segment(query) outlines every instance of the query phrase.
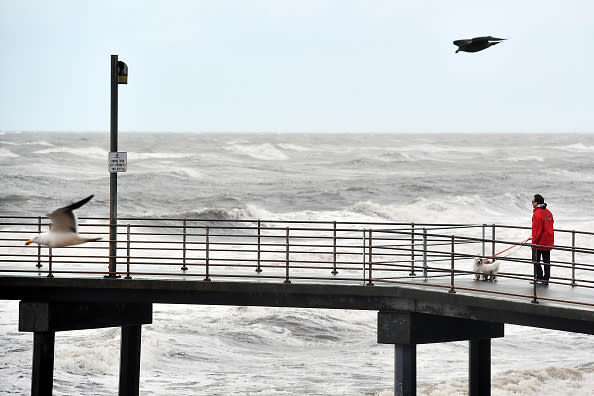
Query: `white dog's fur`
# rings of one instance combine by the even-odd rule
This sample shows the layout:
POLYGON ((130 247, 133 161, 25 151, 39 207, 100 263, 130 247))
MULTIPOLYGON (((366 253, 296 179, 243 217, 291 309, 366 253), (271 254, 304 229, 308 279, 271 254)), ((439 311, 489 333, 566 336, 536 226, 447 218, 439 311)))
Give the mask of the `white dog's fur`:
POLYGON ((482 275, 482 280, 490 280, 495 281, 499 268, 499 262, 491 262, 488 258, 484 258, 474 257, 474 266, 475 280, 480 280, 482 275))

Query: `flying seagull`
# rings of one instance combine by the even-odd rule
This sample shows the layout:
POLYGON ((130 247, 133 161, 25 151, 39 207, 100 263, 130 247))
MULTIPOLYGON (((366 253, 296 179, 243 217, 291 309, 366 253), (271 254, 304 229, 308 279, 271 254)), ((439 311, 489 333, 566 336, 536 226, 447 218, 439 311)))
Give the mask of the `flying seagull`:
POLYGON ((482 37, 477 37, 470 39, 465 39, 457 40, 452 43, 458 47, 456 54, 460 51, 469 52, 477 52, 499 43, 505 39, 499 38, 495 38, 491 36, 486 36, 482 37))
POLYGON ((82 206, 93 198, 93 194, 86 198, 70 205, 56 210, 46 215, 52 220, 49 232, 42 233, 37 235, 31 239, 26 241, 26 245, 33 243, 44 245, 51 248, 59 247, 63 247, 80 244, 85 242, 96 241, 102 238, 85 238, 78 235, 77 230, 77 219, 73 211, 82 206))

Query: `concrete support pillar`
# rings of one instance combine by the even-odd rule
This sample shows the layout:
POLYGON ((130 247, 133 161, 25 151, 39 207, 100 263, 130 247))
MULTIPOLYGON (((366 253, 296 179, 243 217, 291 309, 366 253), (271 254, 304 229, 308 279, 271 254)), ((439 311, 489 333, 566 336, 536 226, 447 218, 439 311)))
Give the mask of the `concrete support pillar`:
POLYGON ((121 352, 120 383, 119 395, 132 395, 137 396, 139 392, 139 384, 141 337, 141 324, 152 324, 152 304, 138 303, 107 303, 85 302, 30 302, 20 301, 19 312, 19 331, 34 332, 34 346, 32 388, 32 395, 52 395, 55 332, 106 327, 122 327, 121 352))
POLYGON ((491 339, 471 339, 469 342, 469 396, 491 396, 491 339))
POLYGON ((394 396, 416 396, 416 345, 395 344, 395 369, 394 396))
POLYGON ((119 396, 139 396, 139 390, 140 365, 141 345, 141 325, 133 325, 131 326, 122 326, 121 331, 121 354, 120 365, 119 396))
POLYGON ((398 396, 416 396, 416 344, 422 344, 470 340, 469 362, 470 388, 470 396, 490 396, 491 338, 504 337, 504 327, 502 323, 496 323, 431 314, 413 312, 381 311, 378 314, 378 343, 395 344, 395 370, 394 393, 398 396))
POLYGON ((54 354, 55 336, 55 332, 51 331, 44 332, 34 332, 34 339, 32 377, 31 395, 38 396, 52 395, 53 383, 54 354))

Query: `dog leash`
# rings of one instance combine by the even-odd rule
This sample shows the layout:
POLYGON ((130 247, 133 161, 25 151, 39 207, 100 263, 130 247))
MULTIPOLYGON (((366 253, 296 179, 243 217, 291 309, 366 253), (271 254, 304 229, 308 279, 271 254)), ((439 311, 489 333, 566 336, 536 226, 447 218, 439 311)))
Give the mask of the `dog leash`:
MULTIPOLYGON (((519 243, 511 246, 501 251, 496 253, 489 258, 492 259, 494 262, 495 257, 496 257, 509 250, 518 247, 516 248, 520 248, 523 246, 521 245, 525 243, 529 240, 532 239, 532 236, 531 236, 519 243)), ((509 254, 503 257, 506 257, 511 254, 510 252, 510 254, 509 254)))

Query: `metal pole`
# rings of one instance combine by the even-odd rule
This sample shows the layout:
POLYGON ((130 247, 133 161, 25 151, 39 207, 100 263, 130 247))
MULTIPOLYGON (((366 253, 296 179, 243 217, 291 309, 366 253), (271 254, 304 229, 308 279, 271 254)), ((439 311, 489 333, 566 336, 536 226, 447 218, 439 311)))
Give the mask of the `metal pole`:
POLYGON ((182 255, 183 253, 182 261, 183 259, 183 264, 181 268, 182 271, 186 271, 188 268, 186 265, 186 251, 187 231, 187 221, 184 217, 183 224, 183 248, 182 255))
POLYGON ((482 227, 482 255, 484 258, 485 254, 485 245, 486 229, 487 225, 485 224, 483 224, 482 227))
POLYGON ((411 271, 409 275, 410 276, 416 276, 415 271, 415 266, 414 268, 415 262, 415 254, 414 250, 415 246, 415 234, 414 223, 411 223, 411 271))
POLYGON ((368 230, 369 242, 368 246, 369 262, 369 280, 367 284, 367 286, 372 286, 374 285, 372 281, 373 278, 372 275, 372 229, 368 230))
POLYGON ((205 226, 205 242, 206 260, 205 265, 206 263, 206 276, 204 280, 205 281, 209 281, 211 280, 209 276, 209 252, 210 248, 209 243, 209 226, 205 226))
POLYGON ((366 269, 366 232, 364 228, 362 231, 363 232, 362 237, 362 250, 363 248, 362 254, 363 272, 362 277, 363 285, 365 285, 366 269))
MULTIPOLYGON (((116 277, 117 245, 117 171, 110 173, 110 230, 109 253, 109 273, 108 277, 116 277)), ((117 71, 118 55, 111 55, 111 100, 110 123, 110 152, 118 152, 118 90, 117 71)))
POLYGON ((425 280, 427 280, 428 272, 427 251, 427 229, 423 227, 423 271, 425 280))
POLYGON ((336 266, 337 262, 337 223, 338 222, 334 221, 333 234, 333 271, 331 272, 333 275, 337 275, 338 273, 336 266))
MULTIPOLYGON (((38 262, 36 266, 37 268, 41 268, 42 267, 41 260, 41 246, 39 243, 37 248, 38 250, 38 262)), ((41 232, 42 222, 42 218, 40 215, 38 218, 38 231, 39 235, 41 232)))
POLYGON ((575 231, 571 231, 571 286, 575 286, 576 285, 575 280, 575 231))
POLYGON ((532 303, 538 304, 539 303, 537 297, 537 283, 538 283, 536 271, 536 253, 534 249, 535 249, 533 244, 532 254, 533 278, 532 282, 533 286, 533 298, 532 303))
POLYGON ((53 266, 53 259, 52 248, 48 248, 49 254, 49 272, 47 276, 47 277, 51 278, 55 275, 52 274, 53 266))
POLYGON ((133 278, 130 276, 130 224, 127 224, 127 277, 126 275, 125 279, 129 279, 133 278))
POLYGON ((454 249, 455 243, 455 236, 452 235, 451 238, 451 287, 449 291, 449 293, 456 293, 454 285, 454 273, 455 265, 454 267, 455 257, 454 249))
POLYGON ((257 274, 262 272, 261 265, 261 220, 258 220, 257 237, 257 247, 258 245, 257 254, 257 266, 256 270, 257 274))
POLYGON ((492 226, 492 256, 495 256, 496 251, 495 247, 496 231, 496 227, 494 223, 492 226))
POLYGON ((287 227, 286 230, 286 278, 284 282, 286 284, 292 283, 291 282, 289 279, 289 256, 290 252, 289 245, 289 227, 287 227))

